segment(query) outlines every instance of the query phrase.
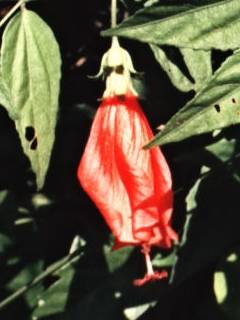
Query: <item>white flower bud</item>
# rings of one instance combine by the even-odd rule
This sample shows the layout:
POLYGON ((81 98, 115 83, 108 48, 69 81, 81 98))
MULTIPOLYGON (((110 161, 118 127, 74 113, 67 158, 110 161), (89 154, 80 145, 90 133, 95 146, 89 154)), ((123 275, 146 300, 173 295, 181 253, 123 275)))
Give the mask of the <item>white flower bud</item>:
POLYGON ((134 69, 132 61, 130 56, 128 52, 120 46, 117 38, 113 36, 112 46, 104 55, 101 62, 101 67, 98 76, 102 75, 106 70, 110 70, 107 76, 106 81, 106 89, 103 95, 104 98, 116 95, 124 95, 130 93, 137 96, 137 92, 133 88, 131 80, 131 73, 137 73, 134 69))

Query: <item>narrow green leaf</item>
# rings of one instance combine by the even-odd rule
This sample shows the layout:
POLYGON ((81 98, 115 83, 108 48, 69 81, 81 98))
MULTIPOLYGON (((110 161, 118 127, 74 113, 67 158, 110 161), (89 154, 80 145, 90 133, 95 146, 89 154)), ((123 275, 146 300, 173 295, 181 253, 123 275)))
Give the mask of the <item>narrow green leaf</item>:
POLYGON ((183 56, 185 62, 189 71, 189 72, 194 80, 194 84, 193 89, 197 92, 203 87, 212 75, 211 51, 195 50, 187 48, 180 48, 180 50, 183 56))
POLYGON ((158 46, 151 44, 150 43, 150 47, 152 50, 156 59, 161 66, 164 71, 166 72, 174 86, 181 91, 186 92, 191 90, 194 88, 194 84, 187 78, 177 66, 177 65, 170 61, 165 53, 163 49, 158 46))
POLYGON ((48 167, 55 135, 55 128, 57 116, 61 59, 59 49, 54 36, 51 30, 47 25, 38 15, 31 11, 25 9, 14 17, 7 26, 3 34, 1 62, 3 80, 6 87, 9 88, 11 105, 7 108, 11 117, 15 120, 16 128, 19 134, 24 151, 30 160, 32 168, 36 175, 38 189, 43 186, 48 167))
POLYGON ((240 60, 240 51, 236 51, 232 56, 228 58, 211 78, 204 88, 178 112, 172 117, 166 125, 163 131, 157 134, 151 142, 146 147, 151 147, 157 145, 180 141, 189 137, 213 131, 213 130, 223 128, 240 122, 240 70, 239 66, 240 60))
MULTIPOLYGON (((192 211, 197 208, 197 203, 196 198, 200 183, 201 183, 202 179, 203 178, 198 178, 192 187, 189 191, 189 193, 187 194, 185 202, 186 202, 186 208, 188 215, 191 214, 192 211)), ((185 225, 187 225, 188 227, 189 221, 191 218, 187 216, 186 219, 185 225)), ((186 229, 184 225, 184 228, 185 232, 186 234, 187 230, 185 230, 186 229)), ((186 238, 186 235, 185 237, 183 233, 183 237, 186 238)))
POLYGON ((144 42, 160 45, 171 45, 179 47, 184 47, 196 49, 209 50, 214 48, 222 50, 235 49, 240 48, 240 41, 239 37, 240 27, 239 13, 240 9, 240 4, 239 0, 224 0, 206 5, 206 1, 201 1, 201 5, 197 6, 189 5, 161 6, 146 8, 137 12, 137 13, 113 29, 107 30, 102 33, 103 36, 111 36, 115 35, 129 38, 144 42))

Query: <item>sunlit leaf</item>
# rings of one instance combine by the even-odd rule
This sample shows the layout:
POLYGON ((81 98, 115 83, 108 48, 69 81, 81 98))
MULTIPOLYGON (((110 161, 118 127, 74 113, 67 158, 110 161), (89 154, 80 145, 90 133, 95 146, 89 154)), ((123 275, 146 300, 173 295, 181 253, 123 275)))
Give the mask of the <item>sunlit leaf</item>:
POLYGON ((176 5, 165 5, 147 8, 139 11, 133 16, 123 22, 115 28, 103 32, 103 36, 109 36, 116 35, 158 45, 170 45, 195 49, 209 50, 213 48, 223 50, 232 49, 236 49, 240 47, 240 40, 238 36, 240 29, 240 23, 238 13, 240 9, 240 2, 237 0, 223 0, 205 5, 210 1, 199 1, 199 5, 182 4, 176 5))

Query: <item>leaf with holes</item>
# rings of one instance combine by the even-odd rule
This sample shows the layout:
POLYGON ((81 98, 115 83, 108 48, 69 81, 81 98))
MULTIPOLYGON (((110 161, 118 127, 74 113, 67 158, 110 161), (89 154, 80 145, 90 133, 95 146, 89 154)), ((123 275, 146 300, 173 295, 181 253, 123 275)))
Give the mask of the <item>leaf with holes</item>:
POLYGON ((156 135, 152 141, 146 147, 151 147, 157 145, 162 145, 168 143, 180 141, 189 137, 213 131, 213 130, 223 128, 240 122, 240 71, 239 67, 240 59, 240 51, 238 50, 223 63, 200 92, 169 120, 163 131, 156 135))
POLYGON ((11 106, 11 111, 7 108, 11 117, 15 120, 16 128, 19 134, 24 151, 30 160, 32 168, 36 175, 37 179, 37 185, 39 189, 43 186, 50 159, 52 147, 54 142, 58 103, 61 59, 58 46, 52 31, 40 17, 32 11, 24 9, 11 20, 4 31, 1 52, 1 61, 2 73, 4 84, 9 89, 11 106))
POLYGON ((115 28, 107 30, 102 33, 103 36, 122 36, 144 42, 160 45, 170 45, 195 49, 209 50, 214 49, 226 50, 231 49, 236 49, 240 47, 240 40, 238 36, 240 31, 240 22, 239 18, 240 4, 239 0, 218 0, 213 3, 210 1, 201 1, 201 4, 193 5, 188 4, 178 5, 165 5, 147 8, 140 10, 134 15, 120 24, 115 28))

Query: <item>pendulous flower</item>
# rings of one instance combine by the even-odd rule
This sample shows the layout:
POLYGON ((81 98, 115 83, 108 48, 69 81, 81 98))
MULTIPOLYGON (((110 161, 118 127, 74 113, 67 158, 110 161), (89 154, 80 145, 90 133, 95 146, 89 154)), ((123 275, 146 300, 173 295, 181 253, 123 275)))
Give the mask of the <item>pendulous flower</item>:
POLYGON ((146 150, 142 147, 153 138, 153 134, 146 118, 138 102, 138 96, 132 85, 131 78, 131 73, 135 72, 130 56, 127 51, 120 47, 117 38, 113 38, 112 46, 103 56, 100 73, 106 73, 106 89, 101 103, 95 116, 88 141, 78 169, 78 176, 80 183, 98 208, 113 233, 115 240, 114 250, 128 245, 141 246, 145 257, 147 272, 144 278, 135 280, 134 284, 139 286, 149 281, 163 278, 167 276, 167 271, 154 272, 151 264, 150 255, 151 246, 170 248, 173 241, 178 239, 176 232, 171 228, 171 218, 173 207, 172 180, 169 168, 163 155, 158 147, 146 150))

